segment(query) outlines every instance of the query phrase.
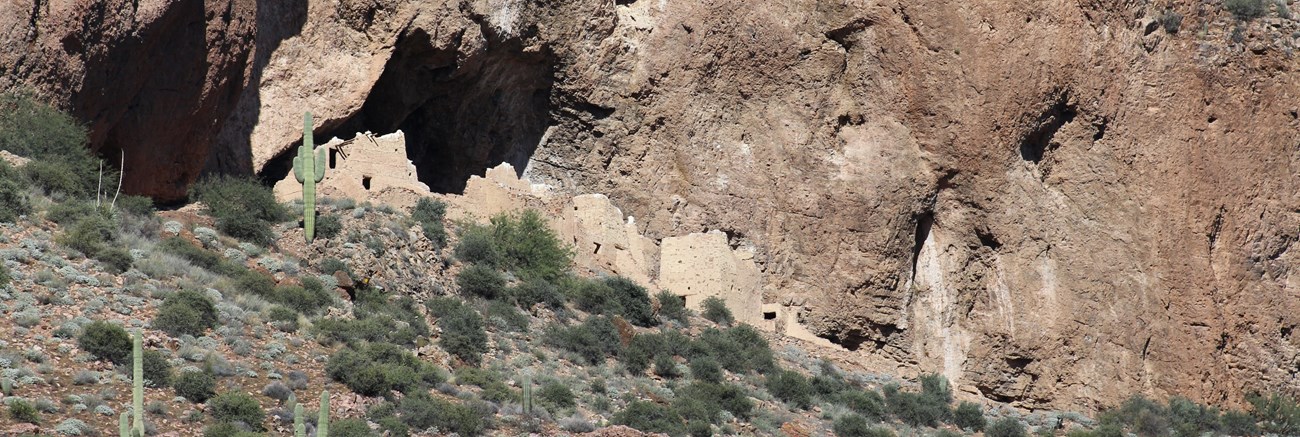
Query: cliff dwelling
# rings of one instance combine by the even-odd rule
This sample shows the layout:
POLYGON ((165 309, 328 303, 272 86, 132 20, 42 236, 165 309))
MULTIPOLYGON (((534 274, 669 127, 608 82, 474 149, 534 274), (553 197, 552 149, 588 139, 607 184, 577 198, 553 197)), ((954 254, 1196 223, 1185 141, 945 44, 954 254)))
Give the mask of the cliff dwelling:
MULTIPOLYGON (((369 132, 361 133, 349 140, 333 139, 317 148, 325 149, 327 170, 323 179, 318 185, 323 195, 348 197, 362 200, 390 188, 401 188, 419 192, 428 192, 429 188, 418 180, 415 167, 407 157, 405 133, 398 131, 387 135, 377 136, 369 132)), ((283 200, 301 197, 302 186, 291 173, 274 185, 276 197, 283 200)))

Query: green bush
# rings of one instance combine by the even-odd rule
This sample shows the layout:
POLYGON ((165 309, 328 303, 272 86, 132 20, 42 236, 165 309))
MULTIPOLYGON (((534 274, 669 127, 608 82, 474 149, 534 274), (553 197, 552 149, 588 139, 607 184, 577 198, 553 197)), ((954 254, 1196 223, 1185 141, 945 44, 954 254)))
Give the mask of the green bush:
POLYGON ((540 279, 531 279, 519 283, 510 289, 508 293, 515 305, 525 309, 529 309, 538 304, 543 304, 554 311, 564 308, 565 302, 565 297, 554 284, 540 279))
POLYGON ((315 222, 315 228, 316 236, 325 239, 332 239, 339 235, 343 228, 341 221, 337 215, 329 214, 319 214, 315 222))
POLYGON ((1141 395, 1134 395, 1125 401, 1120 407, 1105 412, 1099 416, 1099 421, 1103 424, 1110 424, 1122 428, 1127 428, 1138 434, 1146 436, 1165 435, 1171 426, 1167 411, 1164 406, 1141 395))
POLYGON ((419 223, 426 238, 433 242, 436 248, 441 248, 446 245, 447 235, 444 223, 443 223, 446 211, 446 205, 442 201, 426 198, 421 198, 413 208, 410 215, 412 219, 419 223))
POLYGON ((837 437, 894 437, 895 433, 891 430, 887 428, 878 426, 873 426, 869 420, 858 414, 847 414, 835 420, 833 424, 833 429, 837 437))
POLYGON ((668 434, 674 436, 685 434, 685 425, 682 418, 675 410, 656 403, 644 401, 633 401, 623 410, 615 414, 613 418, 613 424, 624 425, 645 432, 668 434))
POLYGON ((711 383, 721 383, 723 375, 721 368, 715 359, 709 356, 705 356, 690 361, 689 366, 692 377, 699 381, 711 383))
POLYGON ((321 272, 327 275, 332 275, 337 272, 343 272, 351 278, 353 275, 351 269, 345 262, 333 257, 327 257, 320 262, 318 267, 321 272))
POLYGON ((1265 0, 1225 0, 1224 4, 1225 8, 1235 16, 1238 20, 1251 20, 1263 16, 1267 9, 1267 4, 1265 0))
POLYGON ((723 331, 713 328, 705 329, 689 346, 688 359, 693 360, 703 356, 711 356, 724 368, 734 373, 744 373, 752 371, 765 373, 775 368, 775 359, 768 343, 755 328, 743 324, 723 331))
MULTIPOLYGON (((11 92, 0 95, 0 150, 6 150, 17 155, 32 159, 23 170, 34 183, 50 192, 60 192, 74 196, 82 196, 93 192, 98 181, 100 160, 86 147, 87 139, 86 129, 74 118, 36 99, 32 93, 24 91, 11 92)), ((106 171, 104 176, 106 181, 118 179, 113 171, 106 171)))
POLYGON ((108 271, 119 274, 130 269, 134 261, 128 250, 120 247, 107 247, 95 254, 93 258, 104 264, 108 271))
POLYGON ((325 290, 318 280, 311 278, 305 278, 302 286, 295 286, 291 285, 275 287, 270 296, 266 296, 268 301, 282 305, 308 316, 314 316, 319 314, 326 308, 333 304, 335 297, 330 291, 325 290), (314 285, 309 287, 304 285, 314 285))
POLYGON ((1197 403, 1183 397, 1173 397, 1168 400, 1168 412, 1171 427, 1177 437, 1198 437, 1205 432, 1212 432, 1220 429, 1220 415, 1217 409, 1197 403))
POLYGON ((576 308, 583 311, 594 314, 605 314, 614 315, 622 312, 620 301, 615 297, 613 289, 604 281, 592 279, 577 279, 572 292, 572 297, 576 308))
MULTIPOLYGON (((151 349, 146 349, 142 351, 142 369, 145 380, 145 386, 153 388, 161 388, 170 386, 172 379, 172 368, 166 357, 159 351, 151 349)), ((126 368, 129 369, 134 365, 132 357, 128 357, 126 368)))
POLYGON ((554 326, 548 328, 546 335, 546 341, 553 346, 575 353, 589 364, 598 364, 604 361, 608 356, 617 356, 621 353, 622 347, 620 338, 617 329, 609 318, 602 316, 594 316, 586 319, 582 324, 570 327, 554 326))
POLYGON ((481 226, 470 226, 461 232, 460 239, 454 253, 455 257, 463 262, 491 266, 497 266, 502 264, 502 256, 498 250, 490 228, 481 226))
POLYGON ((183 371, 174 380, 172 386, 177 395, 185 398, 195 403, 202 403, 206 401, 215 394, 215 389, 216 379, 210 372, 202 371, 183 371))
POLYGON ((1225 411, 1220 420, 1222 432, 1228 435, 1237 436, 1259 436, 1260 430, 1255 419, 1252 415, 1239 411, 1225 411))
POLYGON ((499 215, 490 219, 494 240, 502 256, 506 267, 524 279, 535 278, 554 281, 565 275, 572 263, 572 253, 560 240, 553 230, 549 228, 539 213, 533 210, 526 210, 516 215, 499 215))
POLYGON ((116 200, 116 208, 122 211, 139 216, 149 216, 155 213, 153 200, 147 196, 128 195, 124 195, 116 200))
POLYGON ((737 417, 748 420, 752 415, 755 406, 744 389, 738 386, 729 384, 709 383, 697 381, 676 390, 677 397, 673 403, 673 407, 688 421, 702 420, 711 423, 720 424, 722 411, 726 411, 737 417))
POLYGON ((0 159, 0 222, 15 222, 19 216, 31 213, 31 207, 25 188, 26 183, 22 180, 19 172, 0 159))
POLYGON ((467 405, 459 403, 454 403, 433 397, 426 392, 417 392, 405 397, 398 404, 396 413, 403 423, 413 428, 420 430, 431 428, 437 428, 440 434, 456 433, 462 436, 480 435, 487 426, 487 419, 483 413, 467 405))
POLYGON ((206 410, 217 422, 234 423, 242 423, 256 431, 264 431, 263 422, 265 414, 257 400, 248 394, 243 392, 232 391, 222 393, 206 401, 206 410))
POLYGON ((1267 396, 1254 394, 1247 396, 1247 401, 1252 405, 1251 413, 1258 421, 1262 430, 1271 433, 1282 435, 1300 435, 1300 405, 1295 400, 1276 393, 1267 396))
POLYGON ((456 304, 439 311, 437 324, 443 332, 438 344, 450 354, 469 364, 477 366, 481 360, 481 355, 487 351, 487 335, 484 329, 482 317, 471 308, 458 302, 456 304))
POLYGON ((681 376, 675 360, 673 356, 668 354, 661 354, 654 357, 654 371, 656 375, 666 378, 676 378, 681 376))
POLYGON ((634 325, 645 327, 657 325, 657 320, 655 319, 649 294, 645 288, 624 277, 616 276, 605 278, 604 282, 613 290, 613 295, 618 301, 621 309, 620 313, 626 320, 634 325))
POLYGON ((52 204, 48 209, 46 213, 46 219, 62 225, 67 225, 74 224, 78 221, 86 217, 93 215, 102 215, 103 213, 92 201, 84 199, 70 199, 63 202, 52 204))
POLYGON ((190 335, 196 337, 203 336, 207 329, 215 328, 218 320, 215 304, 205 294, 196 290, 182 290, 165 298, 158 310, 152 325, 156 328, 162 330, 175 337, 183 335, 190 335))
POLYGON ((947 418, 950 412, 950 406, 940 400, 928 397, 921 393, 902 392, 895 386, 885 386, 885 397, 890 413, 900 421, 911 426, 917 427, 926 426, 931 427, 936 426, 947 418))
POLYGON ((408 351, 396 345, 385 343, 371 343, 360 349, 348 346, 334 353, 327 362, 325 372, 334 380, 340 382, 356 393, 366 396, 386 396, 393 390, 404 393, 439 383, 445 379, 441 372, 431 365, 420 360, 408 351))
POLYGON ((88 352, 97 358, 109 361, 115 364, 127 363, 132 352, 132 340, 125 330, 120 326, 104 321, 95 321, 83 327, 82 333, 78 338, 78 344, 80 348, 88 352))
POLYGON ((836 401, 853 411, 871 420, 878 422, 884 419, 886 414, 885 403, 884 397, 878 392, 874 390, 847 390, 839 393, 836 397, 836 401))
POLYGON ((40 415, 38 410, 24 399, 16 399, 8 402, 9 415, 11 419, 21 423, 40 424, 40 415))
POLYGON ((11 275, 7 267, 2 263, 0 263, 0 289, 5 287, 12 281, 11 275))
POLYGON ((270 190, 252 179, 222 176, 203 180, 194 186, 191 194, 206 206, 206 212, 215 219, 218 230, 239 239, 263 245, 270 244, 274 236, 271 225, 290 219, 290 215, 285 207, 277 202, 270 190))
POLYGON ((626 348, 621 355, 621 359, 627 371, 634 376, 641 376, 649 367, 656 357, 667 355, 671 359, 665 337, 654 333, 644 333, 632 337, 626 348))
POLYGON ((982 409, 980 405, 972 402, 965 401, 960 403, 954 412, 954 425, 964 430, 975 432, 979 432, 983 430, 986 424, 982 409))
POLYGON ((1024 426, 1015 418, 1005 417, 994 422, 987 427, 984 433, 985 437, 1027 437, 1027 432, 1024 426))
POLYGON ((567 410, 576 406, 576 396, 569 386, 558 381, 551 380, 544 383, 538 393, 538 397, 552 411, 567 410))
POLYGON ((465 268, 457 275, 457 282, 463 295, 476 296, 488 299, 495 299, 499 297, 503 297, 506 291, 506 282, 502 274, 495 269, 485 265, 476 264, 465 268))
POLYGON ((110 219, 99 213, 91 213, 78 220, 56 239, 58 243, 76 250, 88 257, 93 257, 116 239, 116 228, 110 219))
POLYGON ((723 326, 729 326, 734 323, 734 318, 731 312, 728 308, 723 300, 715 296, 710 296, 702 302, 703 308, 703 312, 702 316, 706 319, 723 326))
POLYGON ((813 390, 809 380, 798 372, 790 370, 781 370, 768 374, 766 384, 768 391, 778 398, 794 407, 801 409, 807 409, 811 407, 813 390))
POLYGON ((519 394, 504 383, 503 376, 496 371, 471 367, 461 367, 455 371, 456 383, 462 385, 467 384, 482 387, 481 397, 487 400, 500 403, 505 402, 517 402, 521 399, 519 394))
POLYGON ((529 316, 519 311, 515 306, 505 302, 499 301, 493 301, 488 303, 486 311, 488 320, 492 321, 493 325, 499 330, 505 332, 529 332, 530 319, 529 316))
POLYGON ((676 320, 684 326, 689 326, 689 318, 684 299, 664 289, 655 295, 655 299, 659 305, 659 315, 669 320, 676 320))
POLYGON ((162 240, 157 247, 164 251, 177 256, 188 261, 193 265, 218 274, 226 275, 239 272, 243 266, 236 266, 226 260, 220 254, 200 248, 180 237, 174 236, 162 240))
POLYGON ((365 420, 353 418, 331 421, 329 429, 329 435, 333 437, 369 437, 377 435, 370 429, 365 420))

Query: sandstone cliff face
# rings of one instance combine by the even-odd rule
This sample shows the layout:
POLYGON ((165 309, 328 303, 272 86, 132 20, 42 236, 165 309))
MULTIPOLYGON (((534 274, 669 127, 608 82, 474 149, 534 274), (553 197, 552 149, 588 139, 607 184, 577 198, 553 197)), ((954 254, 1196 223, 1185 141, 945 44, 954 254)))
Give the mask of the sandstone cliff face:
POLYGON ((1173 3, 1184 19, 1176 35, 1152 21, 1164 8, 1124 2, 955 2, 858 1, 708 2, 574 0, 554 7, 514 0, 439 1, 333 0, 244 8, 234 1, 204 4, 204 16, 181 28, 204 35, 203 78, 190 67, 161 65, 131 79, 183 69, 185 99, 171 97, 172 87, 139 78, 141 91, 114 97, 87 94, 124 84, 86 86, 112 66, 141 64, 139 55, 170 46, 132 43, 165 19, 85 21, 109 29, 79 47, 56 43, 54 34, 73 35, 77 26, 44 24, 35 40, 23 33, 25 10, 6 13, 6 46, 38 47, 8 76, 66 94, 71 106, 94 122, 96 145, 128 150, 128 181, 136 190, 168 197, 197 170, 275 173, 279 157, 297 141, 302 110, 316 112, 321 134, 403 130, 422 181, 437 191, 458 192, 470 173, 507 161, 530 177, 576 193, 605 192, 652 239, 720 229, 735 247, 752 247, 765 289, 764 300, 798 310, 801 323, 883 370, 943 372, 961 391, 1027 407, 1092 408, 1113 404, 1134 391, 1234 404, 1247 389, 1298 390, 1300 283, 1294 246, 1300 232, 1300 129, 1293 21, 1270 17, 1236 29, 1233 20, 1215 4, 1173 3), (157 176, 133 176, 130 146, 147 150, 157 176), (193 118, 191 125, 169 122, 177 113, 193 118), (92 60, 82 53, 122 53, 92 60))

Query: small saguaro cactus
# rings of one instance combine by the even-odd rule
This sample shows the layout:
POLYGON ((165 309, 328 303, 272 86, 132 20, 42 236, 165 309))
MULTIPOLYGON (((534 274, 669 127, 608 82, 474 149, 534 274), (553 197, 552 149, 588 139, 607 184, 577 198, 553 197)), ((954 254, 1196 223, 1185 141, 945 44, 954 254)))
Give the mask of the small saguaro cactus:
POLYGON ((294 432, 296 437, 306 437, 306 430, 303 417, 303 409, 301 404, 296 404, 294 408, 294 432))
POLYGON ((532 379, 530 375, 524 375, 522 382, 522 408, 525 415, 531 416, 533 413, 533 394, 532 379))
POLYGON ((136 329, 133 340, 133 368, 132 409, 130 413, 131 419, 131 426, 128 430, 128 413, 123 411, 119 423, 120 437, 144 437, 143 410, 143 370, 142 335, 140 331, 136 329))
POLYGON ((317 437, 328 437, 329 413, 329 393, 327 390, 322 392, 321 397, 320 408, 317 427, 317 437))
POLYGON ((305 239, 309 242, 314 239, 314 226, 316 211, 316 184, 322 181, 326 170, 326 157, 324 149, 318 151, 314 149, 313 135, 312 116, 311 112, 305 112, 304 119, 303 141, 298 150, 298 155, 293 159, 295 177, 298 182, 303 184, 302 192, 304 209, 304 221, 305 239))

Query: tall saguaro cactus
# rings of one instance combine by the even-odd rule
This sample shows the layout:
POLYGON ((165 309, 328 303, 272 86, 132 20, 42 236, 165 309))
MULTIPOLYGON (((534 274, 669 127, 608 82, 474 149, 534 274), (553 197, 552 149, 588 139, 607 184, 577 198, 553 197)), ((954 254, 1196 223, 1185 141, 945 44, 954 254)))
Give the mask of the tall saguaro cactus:
POLYGON ((314 238, 314 230, 316 198, 316 184, 322 181, 326 170, 326 161, 325 150, 315 151, 313 137, 312 113, 305 111, 304 118, 303 142, 298 150, 298 155, 294 159, 294 174, 297 181, 303 184, 304 226, 306 241, 311 242, 314 238))
POLYGON ((303 415, 303 409, 301 404, 296 404, 294 410, 294 435, 297 437, 306 437, 306 430, 303 415))
POLYGON ((322 392, 321 397, 317 428, 317 437, 328 437, 329 415, 329 393, 327 390, 322 392))
POLYGON ((144 437, 143 410, 143 368, 142 335, 140 331, 136 329, 133 340, 133 379, 132 396, 131 427, 128 431, 127 423, 128 419, 128 412, 123 412, 120 418, 119 431, 121 437, 144 437))

